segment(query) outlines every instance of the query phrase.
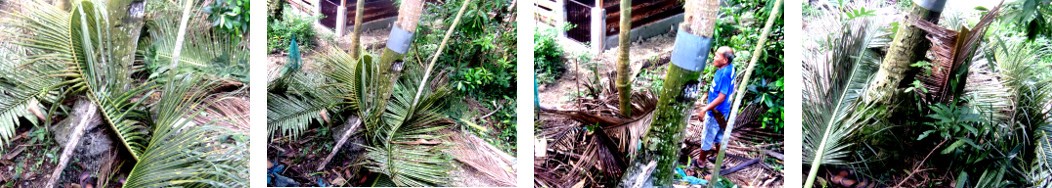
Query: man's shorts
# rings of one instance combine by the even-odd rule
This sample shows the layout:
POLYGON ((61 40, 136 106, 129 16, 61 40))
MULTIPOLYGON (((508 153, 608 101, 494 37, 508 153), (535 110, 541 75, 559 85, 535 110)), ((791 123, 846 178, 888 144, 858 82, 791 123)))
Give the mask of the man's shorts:
POLYGON ((724 131, 720 127, 715 118, 709 115, 705 115, 704 124, 704 132, 701 149, 704 150, 711 150, 713 145, 716 143, 722 143, 722 139, 724 131))

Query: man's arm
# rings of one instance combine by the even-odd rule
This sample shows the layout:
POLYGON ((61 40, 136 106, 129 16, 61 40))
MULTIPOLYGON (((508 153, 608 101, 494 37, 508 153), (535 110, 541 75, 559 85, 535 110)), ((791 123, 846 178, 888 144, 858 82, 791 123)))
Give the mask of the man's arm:
POLYGON ((701 112, 699 112, 698 116, 702 118, 705 114, 707 112, 714 109, 714 108, 720 104, 725 101, 726 97, 727 96, 723 93, 718 93, 718 96, 711 102, 704 107, 703 107, 701 112))
POLYGON ((715 99, 705 107, 705 110, 708 111, 712 110, 725 101, 727 95, 726 95, 723 93, 718 93, 718 95, 716 99, 715 99))

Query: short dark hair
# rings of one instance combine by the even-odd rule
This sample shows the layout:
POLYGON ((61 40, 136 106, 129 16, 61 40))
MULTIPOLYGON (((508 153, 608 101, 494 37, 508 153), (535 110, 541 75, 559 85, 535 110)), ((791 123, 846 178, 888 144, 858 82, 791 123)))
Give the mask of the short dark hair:
POLYGON ((726 59, 728 64, 732 64, 735 57, 733 53, 728 51, 726 51, 722 53, 723 57, 726 59))

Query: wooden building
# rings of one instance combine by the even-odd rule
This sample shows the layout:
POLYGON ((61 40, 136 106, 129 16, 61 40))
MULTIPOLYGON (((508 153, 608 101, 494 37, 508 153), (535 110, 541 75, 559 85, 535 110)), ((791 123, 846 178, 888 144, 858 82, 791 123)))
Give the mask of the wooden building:
MULTIPOLYGON (((568 24, 575 26, 559 35, 577 42, 590 44, 593 49, 599 52, 603 50, 616 47, 619 33, 620 7, 620 0, 535 0, 535 17, 539 22, 554 26, 568 24)), ((683 20, 683 3, 678 0, 632 0, 632 16, 631 21, 632 29, 631 38, 645 38, 675 31, 671 29, 683 20)))

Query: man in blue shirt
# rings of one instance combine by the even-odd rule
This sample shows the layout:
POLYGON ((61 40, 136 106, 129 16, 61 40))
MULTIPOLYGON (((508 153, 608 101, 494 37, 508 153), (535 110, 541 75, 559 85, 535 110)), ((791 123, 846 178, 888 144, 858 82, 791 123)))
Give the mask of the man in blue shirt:
POLYGON ((735 70, 732 64, 734 58, 733 49, 726 46, 718 48, 711 63, 718 68, 714 76, 712 86, 707 98, 707 103, 697 115, 705 117, 703 122, 705 131, 702 142, 701 151, 699 156, 696 161, 699 166, 704 166, 708 156, 715 149, 719 148, 722 141, 726 120, 726 116, 729 115, 731 108, 731 102, 729 99, 734 91, 735 70))

